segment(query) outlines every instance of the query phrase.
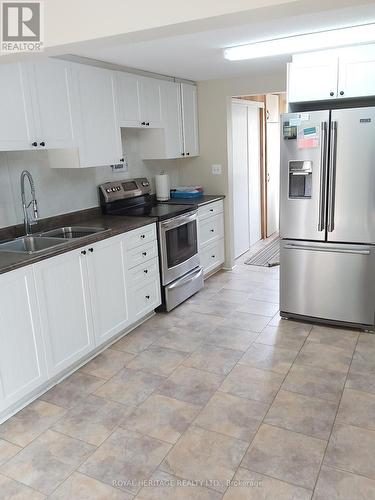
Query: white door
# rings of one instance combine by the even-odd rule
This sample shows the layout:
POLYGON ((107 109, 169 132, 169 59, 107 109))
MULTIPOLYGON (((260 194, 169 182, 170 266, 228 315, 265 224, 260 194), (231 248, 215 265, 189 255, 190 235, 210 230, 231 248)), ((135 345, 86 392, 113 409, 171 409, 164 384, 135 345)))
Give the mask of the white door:
POLYGON ((250 247, 261 239, 261 194, 260 171, 260 120, 259 109, 248 107, 248 163, 249 179, 248 183, 249 187, 249 237, 250 247))
POLYGON ((32 95, 32 101, 36 127, 36 136, 38 144, 38 148, 71 148, 78 144, 74 143, 72 123, 71 106, 69 91, 70 79, 70 64, 63 61, 54 60, 50 59, 48 62, 28 63, 24 64, 28 77, 32 95))
POLYGON ((92 306, 94 332, 97 346, 115 335, 125 328, 129 322, 129 318, 127 296, 125 282, 125 271, 123 258, 122 237, 118 237, 105 240, 88 247, 86 259, 88 268, 89 283, 92 306))
POLYGON ((73 125, 78 138, 80 165, 84 167, 91 167, 115 164, 119 163, 122 156, 121 136, 117 118, 114 90, 114 72, 95 67, 79 64, 72 64, 72 71, 73 86, 72 97, 73 125))
POLYGON ((182 83, 181 86, 182 112, 184 147, 184 156, 199 156, 198 128, 197 98, 197 87, 194 85, 182 83))
POLYGON ((339 64, 338 97, 343 98, 371 96, 375 95, 375 49, 373 45, 368 47, 357 47, 343 51, 339 58, 339 64))
POLYGON ((271 235, 279 229, 279 201, 280 179, 280 123, 266 123, 266 167, 267 189, 267 237, 271 235))
POLYGON ((137 75, 130 74, 117 71, 119 72, 115 72, 116 94, 116 98, 118 110, 118 119, 120 127, 140 127, 141 121, 140 111, 139 78, 137 75))
POLYGON ((139 90, 141 125, 150 128, 161 128, 162 124, 161 103, 160 80, 154 78, 140 77, 139 80, 139 90))
POLYGON ((67 368, 77 361, 94 347, 92 331, 92 322, 88 286, 86 259, 88 258, 87 251, 79 249, 42 261, 35 265, 35 271, 38 299, 40 308, 42 329, 47 349, 47 360, 49 376, 53 376, 67 368), (86 251, 86 255, 80 253, 86 251))
POLYGON ((33 149, 37 147, 37 141, 32 111, 30 90, 22 66, 18 63, 0 65, 0 80, 1 84, 0 101, 1 118, 0 123, 0 150, 5 151, 33 149))
POLYGON ((332 99, 337 96, 338 57, 330 54, 326 54, 319 52, 312 54, 305 54, 298 56, 294 56, 293 62, 288 65, 288 102, 295 102, 332 99))
POLYGON ((165 138, 165 158, 178 158, 182 156, 183 150, 182 122, 181 105, 181 95, 180 84, 173 82, 166 81, 161 83, 161 100, 163 121, 165 138))
POLYGON ((47 380, 47 374, 45 356, 41 332, 33 271, 31 266, 0 275, 0 411, 10 406, 18 401, 47 380))

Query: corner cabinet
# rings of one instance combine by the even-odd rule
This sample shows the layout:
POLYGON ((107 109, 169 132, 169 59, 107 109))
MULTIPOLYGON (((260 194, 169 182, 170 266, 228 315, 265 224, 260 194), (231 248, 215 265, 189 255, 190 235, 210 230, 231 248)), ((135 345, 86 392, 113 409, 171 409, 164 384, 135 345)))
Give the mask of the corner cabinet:
POLYGON ((42 338, 36 292, 33 271, 31 266, 0 275, 0 413, 18 402, 47 380, 47 372, 44 347, 42 338))
POLYGON ((354 47, 295 55, 292 62, 288 64, 288 101, 291 103, 337 99, 353 98, 375 96, 375 45, 365 45, 354 47))

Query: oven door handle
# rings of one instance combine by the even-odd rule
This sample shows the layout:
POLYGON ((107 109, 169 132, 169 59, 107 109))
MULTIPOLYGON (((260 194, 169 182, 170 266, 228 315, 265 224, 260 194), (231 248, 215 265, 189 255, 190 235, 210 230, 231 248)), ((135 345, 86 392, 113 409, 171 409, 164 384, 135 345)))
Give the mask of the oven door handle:
POLYGON ((182 215, 168 220, 160 223, 161 228, 164 230, 169 230, 183 225, 193 221, 197 219, 197 211, 193 211, 195 212, 190 212, 187 214, 182 215))
POLYGON ((168 289, 172 289, 177 288, 197 279, 201 277, 203 273, 203 268, 199 268, 198 270, 195 270, 187 275, 186 277, 178 279, 178 280, 170 285, 168 285, 168 289))

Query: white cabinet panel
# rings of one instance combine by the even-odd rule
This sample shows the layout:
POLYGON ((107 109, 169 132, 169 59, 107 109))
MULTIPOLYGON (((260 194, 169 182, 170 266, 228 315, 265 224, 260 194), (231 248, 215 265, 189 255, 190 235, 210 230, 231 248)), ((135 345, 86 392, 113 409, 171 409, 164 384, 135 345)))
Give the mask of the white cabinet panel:
POLYGON ((325 100, 337 97, 338 71, 338 57, 330 54, 318 53, 320 54, 310 54, 302 56, 288 65, 288 98, 289 102, 298 102, 318 100, 325 100))
POLYGON ((206 218, 223 212, 224 208, 223 200, 219 200, 219 201, 208 203, 199 207, 198 210, 199 221, 200 221, 206 218))
POLYGON ((218 268, 224 263, 224 239, 222 238, 209 244, 200 249, 200 260, 204 271, 204 275, 206 275, 218 268))
POLYGON ((131 250, 127 251, 126 258, 126 265, 128 269, 134 267, 157 257, 158 253, 158 248, 157 243, 158 242, 154 241, 131 250))
POLYGON ((140 109, 141 125, 153 128, 162 128, 161 98, 161 94, 160 90, 161 80, 144 77, 139 77, 138 83, 139 87, 139 97, 140 109))
POLYGON ((158 276, 157 278, 152 280, 142 287, 132 291, 132 299, 131 310, 132 318, 133 322, 134 322, 140 319, 160 305, 161 301, 160 292, 160 281, 158 276))
POLYGON ((35 126, 32 113, 31 100, 29 88, 25 74, 21 65, 17 63, 0 65, 0 80, 1 84, 0 101, 0 150, 5 151, 34 149, 33 143, 37 140, 34 135, 35 126))
POLYGON ((120 127, 139 127, 141 122, 139 95, 139 76, 122 72, 115 72, 116 90, 116 95, 118 110, 118 119, 120 127))
POLYGON ((219 214, 210 217, 204 220, 199 220, 199 244, 203 245, 212 241, 216 239, 222 238, 224 234, 224 227, 223 214, 219 214))
POLYGON ((125 328, 129 322, 126 285, 125 280, 125 274, 123 258, 122 237, 116 237, 99 242, 87 248, 86 261, 88 267, 89 285, 91 298, 94 330, 97 345, 101 344, 115 335, 125 328))
POLYGON ((153 224, 149 224, 143 227, 133 230, 126 234, 125 238, 126 246, 128 250, 153 241, 156 240, 156 225, 154 222, 153 224))
POLYGON ((177 158, 182 156, 183 149, 182 128, 181 99, 181 93, 180 84, 173 82, 164 81, 161 87, 163 121, 165 129, 165 158, 177 158))
POLYGON ((16 402, 47 380, 47 374, 44 348, 41 333, 33 272, 31 266, 0 275, 0 411, 16 402))
POLYGON ((279 112, 279 96, 274 94, 267 94, 266 97, 266 119, 267 123, 271 123, 275 122, 278 123, 280 119, 279 112))
POLYGON ((194 85, 182 83, 181 86, 182 110, 183 133, 184 153, 185 156, 195 156, 199 155, 198 134, 197 98, 197 87, 194 85))
POLYGON ((85 167, 90 167, 117 164, 122 157, 121 135, 117 119, 114 90, 114 72, 95 67, 78 64, 72 64, 72 71, 73 86, 72 91, 73 126, 78 139, 80 166, 85 167))
POLYGON ((38 148, 70 148, 75 146, 73 134, 71 107, 69 91, 70 79, 70 64, 65 62, 51 59, 46 62, 31 63, 27 63, 23 65, 27 74, 31 91, 33 111, 35 120, 35 139, 38 144, 38 148))
POLYGON ((48 371, 51 377, 67 368, 90 351, 94 347, 92 332, 91 310, 87 283, 86 256, 82 255, 80 250, 75 250, 50 259, 45 260, 35 265, 35 271, 37 290, 40 309, 43 334, 46 342, 48 371))
POLYGON ((370 45, 369 47, 357 47, 353 49, 346 49, 339 58, 339 72, 338 97, 342 98, 375 96, 375 47, 370 45))

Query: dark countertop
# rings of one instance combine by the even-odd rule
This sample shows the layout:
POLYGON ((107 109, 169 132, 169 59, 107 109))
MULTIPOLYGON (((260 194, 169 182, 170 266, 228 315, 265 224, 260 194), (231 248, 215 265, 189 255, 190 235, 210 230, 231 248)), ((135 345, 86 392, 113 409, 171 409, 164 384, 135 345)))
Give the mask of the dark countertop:
MULTIPOLYGON (((24 266, 30 265, 45 259, 62 254, 75 249, 130 231, 157 221, 157 218, 147 217, 140 217, 116 216, 102 215, 99 209, 91 209, 41 220, 34 227, 34 232, 37 233, 51 229, 67 226, 102 227, 106 229, 104 232, 98 233, 81 238, 69 240, 65 243, 38 253, 30 254, 25 254, 9 252, 0 252, 0 274, 11 271, 24 266)), ((12 239, 16 237, 22 236, 23 226, 13 226, 8 228, 0 229, 0 240, 12 239)))
POLYGON ((169 200, 162 203, 165 203, 186 205, 184 204, 190 205, 201 206, 217 201, 224 199, 226 197, 223 195, 203 195, 202 197, 189 199, 172 198, 169 200))

